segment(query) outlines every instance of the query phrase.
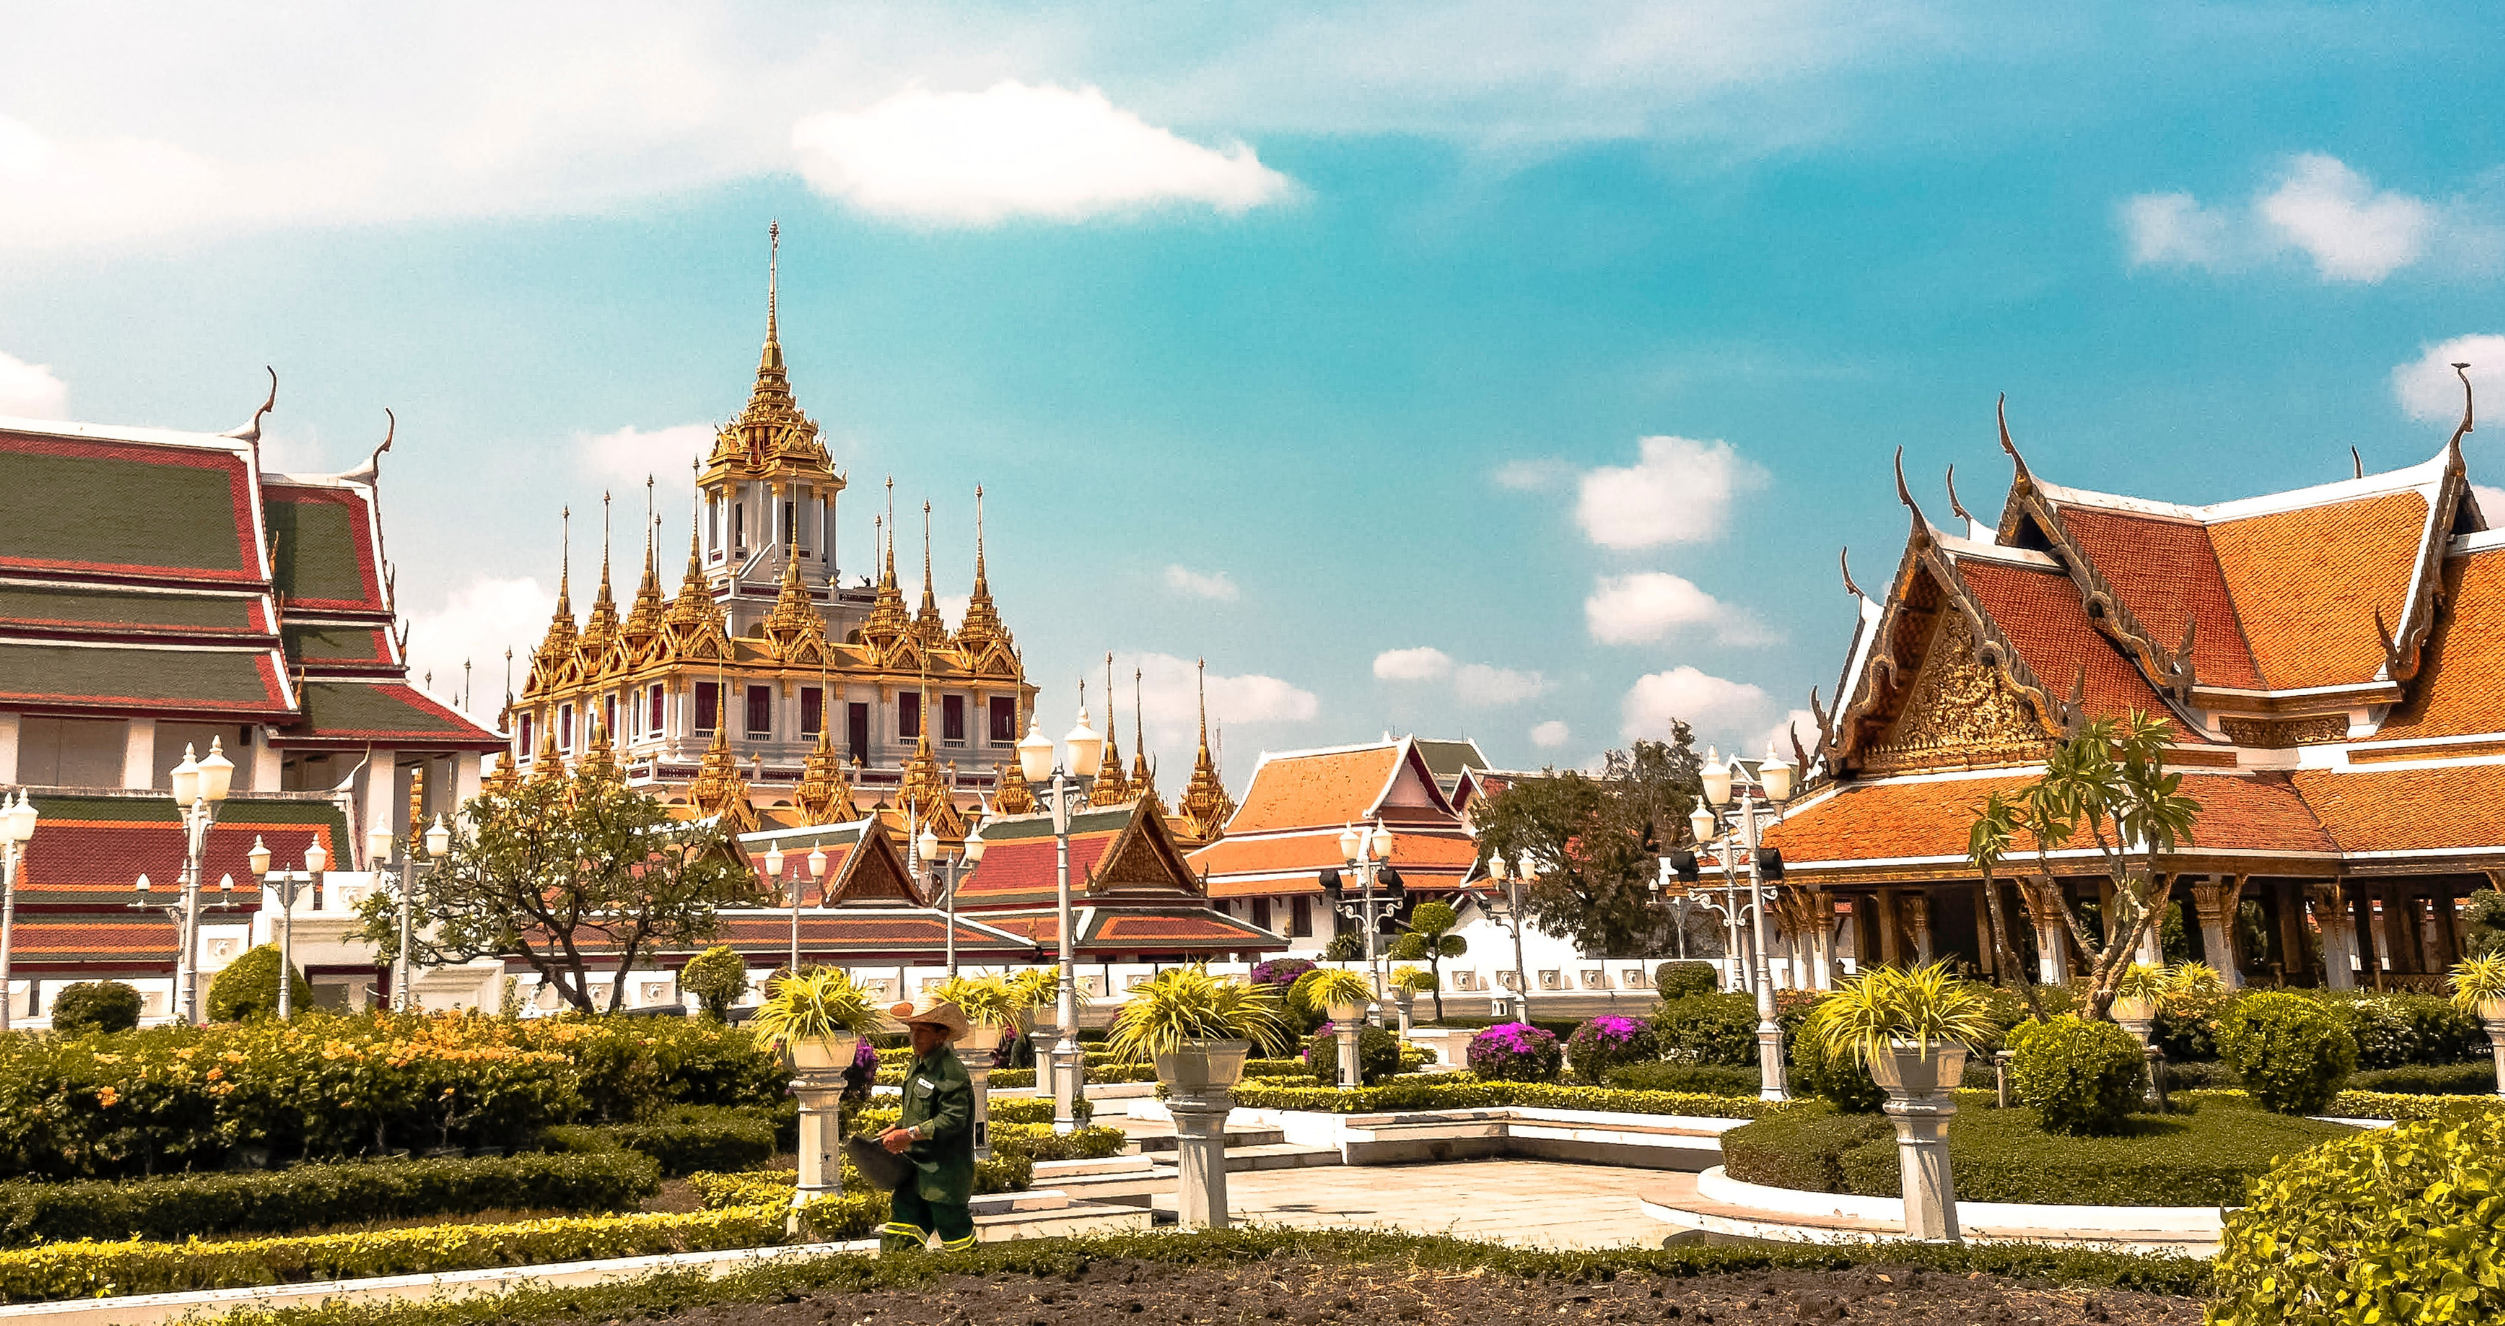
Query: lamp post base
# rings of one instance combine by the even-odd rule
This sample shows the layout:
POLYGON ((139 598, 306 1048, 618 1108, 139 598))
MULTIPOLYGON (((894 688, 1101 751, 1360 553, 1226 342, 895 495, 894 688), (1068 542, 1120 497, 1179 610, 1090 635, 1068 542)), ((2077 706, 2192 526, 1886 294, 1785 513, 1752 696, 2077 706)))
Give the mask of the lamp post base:
POLYGON ((793 1091, 800 1107, 798 1146, 798 1173, 791 1210, 787 1220, 787 1232, 797 1236, 803 1232, 803 1209, 814 1199, 841 1193, 841 1146, 839 1120, 842 1077, 840 1072, 804 1071, 795 1077, 793 1091))
POLYGON ((1078 1128, 1077 1107, 1083 1093, 1080 1075, 1084 1060, 1083 1054, 1074 1036, 1066 1029, 1045 1056, 1050 1066, 1055 1111, 1053 1128, 1056 1134, 1068 1135, 1078 1128))
POLYGON ((1770 1019, 1760 1023, 1757 1033, 1761 1074, 1760 1100, 1783 1103, 1790 1099, 1786 1077, 1785 1048, 1780 1024, 1770 1019))

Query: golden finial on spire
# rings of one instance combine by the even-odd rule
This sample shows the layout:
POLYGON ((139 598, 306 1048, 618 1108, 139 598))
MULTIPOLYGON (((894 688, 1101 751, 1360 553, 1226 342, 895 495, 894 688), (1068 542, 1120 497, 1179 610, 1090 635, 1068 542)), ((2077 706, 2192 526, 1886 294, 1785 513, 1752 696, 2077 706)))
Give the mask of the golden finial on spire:
POLYGON ((1225 823, 1235 807, 1225 791, 1211 755, 1205 689, 1205 661, 1205 657, 1197 662, 1198 680, 1199 741, 1193 774, 1178 804, 1178 809, 1195 833, 1205 841, 1222 835, 1225 823))
POLYGON ((769 257, 769 288, 767 341, 771 343, 778 342, 778 282, 779 260, 779 219, 770 220, 769 229, 770 250, 769 257))
POLYGON ((920 609, 914 621, 917 631, 926 647, 946 644, 947 634, 943 618, 936 604, 931 545, 931 503, 926 500, 923 504, 924 528, 924 582, 920 609))
POLYGON ((1143 669, 1135 665, 1134 680, 1134 758, 1130 776, 1130 791, 1136 797, 1150 801, 1161 815, 1163 811, 1155 793, 1153 773, 1144 749, 1144 732, 1143 669))
POLYGON ((987 658, 991 664, 989 671, 993 676, 1014 670, 1014 663, 1001 661, 992 651, 995 645, 1010 646, 1011 637, 1002 622, 988 587, 984 527, 984 490, 979 484, 975 491, 977 506, 977 551, 973 588, 962 615, 956 638, 959 647, 966 652, 968 665, 984 671, 987 658))
POLYGON ((1124 775, 1118 737, 1118 724, 1115 715, 1113 653, 1106 654, 1107 678, 1106 696, 1107 712, 1104 755, 1089 795, 1089 805, 1094 806, 1109 806, 1130 800, 1130 790, 1124 775))

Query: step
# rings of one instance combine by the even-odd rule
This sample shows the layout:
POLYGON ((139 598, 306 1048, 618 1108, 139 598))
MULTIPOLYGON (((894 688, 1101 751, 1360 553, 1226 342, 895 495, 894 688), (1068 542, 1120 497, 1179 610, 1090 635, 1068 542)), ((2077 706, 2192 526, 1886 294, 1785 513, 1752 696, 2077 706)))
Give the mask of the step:
POLYGON ((1057 1185, 1067 1179, 1127 1174, 1145 1174, 1156 1167, 1156 1158, 1145 1154, 1127 1153, 1108 1157, 1039 1161, 1032 1166, 1035 1179, 1039 1183, 1048 1180, 1057 1185))
MULTIPOLYGON (((1224 1133, 1225 1145, 1230 1152, 1240 1148, 1275 1145, 1285 1141, 1283 1131, 1275 1127, 1231 1127, 1224 1133)), ((1171 1132, 1131 1134, 1131 1145, 1140 1153, 1172 1153, 1177 1146, 1177 1135, 1171 1132)))
POLYGON ((1344 1163, 1341 1151, 1337 1147, 1290 1144, 1282 1142, 1228 1149, 1226 1159, 1229 1172, 1284 1169, 1340 1165, 1344 1163))

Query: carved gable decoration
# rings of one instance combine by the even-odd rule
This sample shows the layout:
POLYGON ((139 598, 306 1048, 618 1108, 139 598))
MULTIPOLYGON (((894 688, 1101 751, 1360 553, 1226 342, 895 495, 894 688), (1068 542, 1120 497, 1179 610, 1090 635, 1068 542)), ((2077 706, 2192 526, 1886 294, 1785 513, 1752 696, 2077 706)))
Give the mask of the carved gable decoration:
POLYGON ((1863 757, 1864 768, 1873 774, 2014 765, 2043 759, 2049 749, 2048 735, 2029 704, 1994 668, 1977 660, 1974 633, 1962 612, 1940 612, 1920 667, 1898 715, 1863 757))
POLYGON ((1091 894, 1106 891, 1125 893, 1164 892, 1198 896, 1202 893, 1198 879, 1185 864, 1161 816, 1143 803, 1134 803, 1132 819, 1097 864, 1086 886, 1091 894))

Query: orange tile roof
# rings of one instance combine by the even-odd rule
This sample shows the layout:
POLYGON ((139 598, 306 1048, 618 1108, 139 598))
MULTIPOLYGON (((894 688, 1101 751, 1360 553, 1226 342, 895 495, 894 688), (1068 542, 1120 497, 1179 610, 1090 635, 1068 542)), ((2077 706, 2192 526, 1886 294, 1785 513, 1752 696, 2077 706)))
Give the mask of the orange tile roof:
POLYGON ((2119 717, 2136 710, 2173 721, 2164 702, 2129 659, 2090 623, 2073 580, 2059 570, 2016 566, 1974 558, 1960 559, 1956 569, 1979 603, 2015 644, 2024 660, 2055 700, 2066 698, 2084 665, 2086 707, 2091 717, 2119 717))
MULTIPOLYGON (((1335 830, 1277 837, 1247 838, 1231 836, 1191 853, 1187 859, 1194 870, 1210 875, 1213 893, 1271 893, 1319 890, 1318 882, 1309 877, 1293 887, 1281 888, 1282 881, 1269 881, 1258 886, 1224 891, 1228 876, 1296 871, 1311 874, 1343 864, 1335 830)), ((1453 883, 1476 861, 1476 843, 1456 830, 1450 835, 1419 833, 1396 834, 1392 865, 1410 876, 1410 884, 1453 883)))
POLYGON ((2198 622, 2193 653, 2196 677, 2200 684, 2245 689, 2259 688, 2262 683, 2207 529, 2200 524, 2085 507, 2065 507, 2060 521, 2158 647, 2170 650, 2179 645, 2187 619, 2198 622))
POLYGON ((1227 825, 1228 833, 1341 824, 1363 818, 1396 770, 1402 748, 1396 744, 1342 752, 1272 758, 1260 765, 1239 809, 1227 825))
POLYGON ((2473 765, 2410 770, 2344 771, 2311 770, 2294 773, 2295 784, 2344 852, 2385 852, 2505 846, 2505 765, 2473 765))
MULTIPOLYGON (((1990 792, 2011 793, 2033 780, 2031 774, 1982 778, 1875 783, 1852 786, 1785 819, 1768 831, 1763 841, 1781 850, 1788 863, 1807 867, 1818 863, 1964 857, 1975 812, 1990 792)), ((2203 804, 2194 847, 2225 851, 2326 853, 2336 849, 2331 838, 2292 785, 2249 777, 2193 774, 2183 777, 2182 790, 2203 804)), ((2012 855, 2032 853, 2033 840, 2024 834, 2012 855)))
POLYGON ((2422 669, 2406 702, 2397 708, 2378 731, 2378 739, 2447 737, 2505 731, 2505 694, 2501 694, 2496 680, 2505 673, 2505 550, 2492 550, 2448 558, 2444 568, 2447 605, 2430 635, 2422 669))
POLYGON ((2378 607, 2389 629, 2398 630, 2405 612, 2405 599, 2421 548, 2428 511, 2426 499, 2414 490, 2216 523, 2209 530, 2223 576, 2236 604, 2259 671, 2270 688, 2285 689, 2358 683, 2370 680, 2385 661, 2372 621, 2378 607))

